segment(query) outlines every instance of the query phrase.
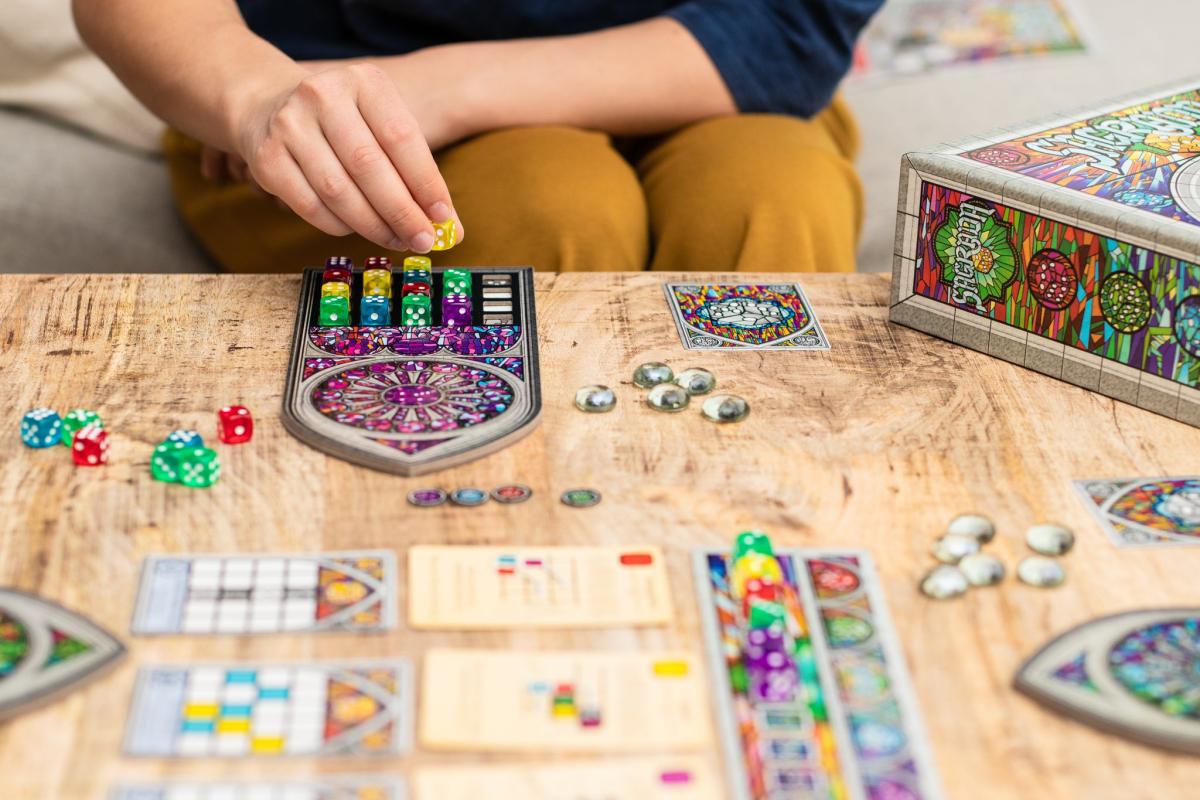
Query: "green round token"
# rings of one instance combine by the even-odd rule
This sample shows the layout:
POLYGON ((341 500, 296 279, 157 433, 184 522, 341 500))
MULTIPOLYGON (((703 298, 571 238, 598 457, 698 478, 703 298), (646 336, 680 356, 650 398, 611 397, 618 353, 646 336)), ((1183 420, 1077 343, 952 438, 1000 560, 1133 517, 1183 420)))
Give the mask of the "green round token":
POLYGON ((585 508, 597 505, 601 499, 601 494, 593 489, 582 488, 568 490, 561 495, 561 502, 565 505, 576 508, 585 508))

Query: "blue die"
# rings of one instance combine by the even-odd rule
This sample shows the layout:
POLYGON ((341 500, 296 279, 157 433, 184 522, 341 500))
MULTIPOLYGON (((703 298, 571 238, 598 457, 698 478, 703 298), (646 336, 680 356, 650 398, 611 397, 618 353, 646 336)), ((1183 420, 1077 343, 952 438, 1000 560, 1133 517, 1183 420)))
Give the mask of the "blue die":
POLYGON ((23 416, 20 429, 22 441, 29 447, 38 448, 45 448, 53 446, 61 440, 63 423, 59 414, 48 408, 39 408, 30 411, 23 416))
POLYGON ((384 296, 362 296, 360 308, 360 325, 365 326, 383 326, 390 325, 390 303, 388 298, 384 296))
POLYGON ((165 442, 171 444, 177 449, 182 449, 187 448, 191 449, 204 447, 204 442, 200 434, 193 430, 181 430, 174 431, 166 437, 165 442))

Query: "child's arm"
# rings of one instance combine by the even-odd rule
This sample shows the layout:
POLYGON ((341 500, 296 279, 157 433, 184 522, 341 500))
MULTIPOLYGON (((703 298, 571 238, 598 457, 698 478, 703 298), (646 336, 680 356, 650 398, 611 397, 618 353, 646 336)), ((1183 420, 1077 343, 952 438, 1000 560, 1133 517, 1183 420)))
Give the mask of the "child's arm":
POLYGON ((363 64, 334 65, 314 74, 248 30, 233 0, 72 0, 77 24, 86 41, 150 109, 177 128, 215 147, 241 155, 257 183, 319 229, 336 236, 356 232, 387 249, 427 252, 434 242, 431 222, 456 218, 447 189, 420 128, 392 80, 378 68, 363 64))

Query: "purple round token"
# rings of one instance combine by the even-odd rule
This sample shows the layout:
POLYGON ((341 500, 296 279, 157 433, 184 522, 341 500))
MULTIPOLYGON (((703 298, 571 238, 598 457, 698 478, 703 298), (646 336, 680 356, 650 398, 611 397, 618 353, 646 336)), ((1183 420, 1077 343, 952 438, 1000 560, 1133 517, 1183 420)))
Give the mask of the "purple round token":
POLYGON ((447 498, 447 494, 444 490, 436 488, 419 489, 408 492, 407 499, 410 504, 420 507, 431 507, 440 505, 446 502, 447 498))

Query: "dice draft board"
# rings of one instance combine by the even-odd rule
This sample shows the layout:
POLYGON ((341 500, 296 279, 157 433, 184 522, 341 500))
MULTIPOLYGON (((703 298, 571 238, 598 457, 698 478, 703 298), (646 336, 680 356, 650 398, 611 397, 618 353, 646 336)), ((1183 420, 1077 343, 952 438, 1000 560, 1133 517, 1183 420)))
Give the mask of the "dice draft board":
POLYGON ((1120 100, 1105 108, 1091 109, 960 143, 937 152, 908 154, 902 160, 891 304, 892 321, 1200 428, 1200 90, 1193 84, 1120 100))
POLYGON ((777 550, 771 558, 771 600, 760 606, 760 595, 728 552, 700 550, 693 553, 695 577, 731 800, 770 800, 787 797, 935 800, 943 797, 903 658, 869 554, 857 551, 777 550), (785 665, 775 673, 758 662, 781 654, 785 665), (771 606, 775 608, 775 619, 761 619, 771 606))
POLYGON ((541 406, 533 283, 531 268, 481 268, 456 272, 447 279, 442 269, 432 270, 427 281, 405 281, 405 272, 396 266, 386 289, 376 280, 371 281, 369 298, 388 297, 391 308, 390 322, 401 322, 404 312, 427 314, 424 325, 363 325, 363 272, 349 273, 348 325, 322 325, 323 270, 313 268, 304 272, 282 413, 286 429, 304 442, 335 457, 375 469, 406 475, 423 474, 486 455, 529 433, 539 418, 541 406), (442 314, 448 279, 457 298, 467 293, 469 306, 460 319, 450 320, 452 302, 442 314), (409 299, 427 297, 428 303, 409 299))

